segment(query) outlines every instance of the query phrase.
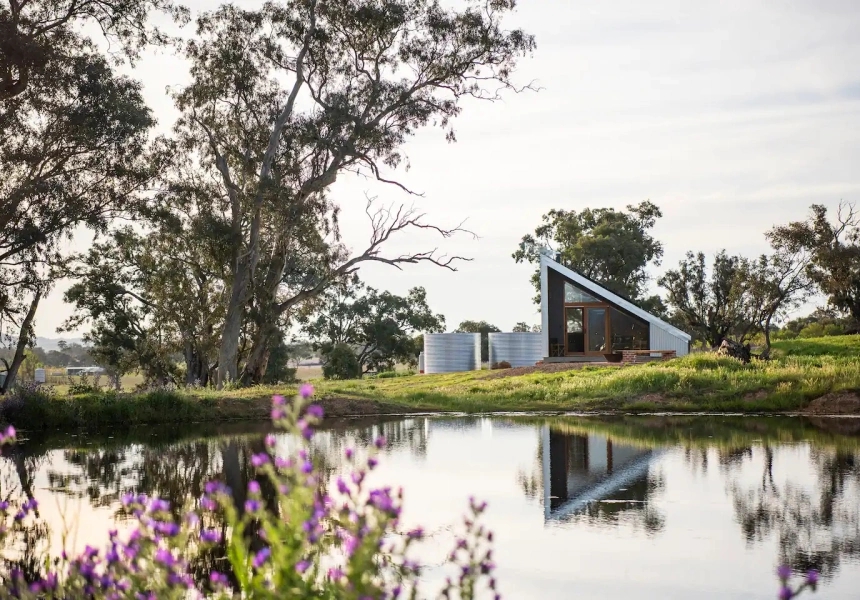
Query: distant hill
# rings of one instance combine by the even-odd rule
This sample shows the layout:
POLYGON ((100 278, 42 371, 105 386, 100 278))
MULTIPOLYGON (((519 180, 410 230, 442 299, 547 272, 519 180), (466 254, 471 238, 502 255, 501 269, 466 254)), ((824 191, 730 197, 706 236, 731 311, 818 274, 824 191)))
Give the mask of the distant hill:
POLYGON ((64 341, 70 345, 74 343, 84 345, 84 342, 82 338, 59 338, 37 337, 36 340, 36 347, 42 348, 46 351, 59 350, 59 342, 64 341))

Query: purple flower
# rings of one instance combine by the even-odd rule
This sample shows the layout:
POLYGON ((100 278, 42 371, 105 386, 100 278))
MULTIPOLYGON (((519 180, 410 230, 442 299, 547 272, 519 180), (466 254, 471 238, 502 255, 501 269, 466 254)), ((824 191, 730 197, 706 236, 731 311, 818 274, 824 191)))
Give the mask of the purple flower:
POLYGON ((813 586, 817 584, 819 579, 819 574, 817 570, 808 570, 806 580, 809 585, 813 586))
POLYGON ((248 492, 251 494, 259 495, 261 492, 260 484, 256 481, 252 480, 248 485, 248 492))
POLYGON ((215 501, 208 496, 203 496, 200 501, 200 505, 202 509, 206 510, 211 511, 215 510, 216 506, 215 501))
POLYGON ((340 477, 338 477, 337 482, 337 487, 339 492, 345 495, 349 495, 350 491, 345 481, 340 477))
POLYGON ((155 557, 155 561, 160 563, 168 567, 172 567, 176 565, 176 559, 170 551, 164 548, 157 550, 155 557))
POLYGON ((310 384, 306 383, 301 386, 299 390, 299 394, 302 398, 306 399, 310 397, 314 394, 314 387, 310 384))
POLYGON ((382 449, 386 444, 386 438, 383 436, 379 436, 374 442, 375 446, 380 449, 382 449))
POLYGON ((345 455, 348 460, 350 460, 353 458, 354 454, 354 450, 350 448, 347 448, 345 452, 345 455))
POLYGON ((277 468, 282 470, 290 468, 292 465, 292 461, 279 456, 274 458, 274 463, 277 468))
POLYGON ((272 398, 272 402, 273 406, 283 406, 286 404, 286 400, 284 396, 278 395, 274 395, 272 398))
POLYGON ((393 499, 391 497, 390 492, 390 488, 384 488, 382 489, 372 490, 369 495, 369 504, 381 511, 386 512, 394 512, 395 510, 393 499))
POLYGON ((318 419, 322 419, 324 415, 324 411, 321 405, 314 404, 307 407, 307 414, 313 417, 318 419))
POLYGON ((170 505, 167 501, 156 498, 151 500, 149 507, 149 512, 165 512, 169 511, 170 505))
POLYGON ((297 425, 302 435, 305 439, 310 440, 313 436, 313 430, 307 422, 303 419, 298 421, 297 425))
POLYGON ((268 434, 265 438, 265 445, 270 448, 274 447, 276 444, 276 439, 274 435, 272 434, 268 434))
POLYGON ((252 513, 256 512, 260 510, 261 506, 260 502, 256 500, 248 500, 245 504, 245 508, 246 512, 252 513))
POLYGON ((790 600, 793 598, 794 594, 790 588, 784 585, 780 590, 778 598, 781 600, 790 600))
POLYGON ((205 494, 227 493, 227 489, 225 485, 218 481, 210 481, 205 484, 204 488, 205 494))
POLYGON ((782 565, 777 568, 777 573, 778 577, 782 580, 787 580, 791 575, 791 568, 787 565, 782 565))
POLYGON ((201 541, 205 543, 218 543, 221 539, 221 533, 216 530, 202 530, 200 536, 201 541))
POLYGON ((341 579, 344 575, 343 571, 339 568, 332 568, 328 570, 328 577, 331 579, 336 581, 341 579))
POLYGON ((306 474, 310 474, 313 470, 313 466, 311 462, 309 461, 305 461, 301 467, 301 471, 306 474))
POLYGON ((296 565, 296 569, 298 573, 303 574, 310 567, 310 563, 305 560, 301 560, 303 561, 299 561, 296 565))
POLYGON ((261 467, 269 462, 269 458, 268 454, 264 453, 261 453, 252 455, 251 461, 252 465, 256 468, 260 468, 261 467))
POLYGON ((370 469, 374 469, 378 464, 378 460, 372 457, 368 459, 368 468, 370 469))
POLYGON ((154 527, 156 531, 166 536, 171 537, 178 535, 180 528, 176 523, 170 522, 157 522, 154 527))
POLYGON ((256 553, 252 561, 253 566, 258 569, 263 566, 271 555, 271 551, 269 547, 265 547, 256 553))
POLYGON ((3 435, 7 440, 14 439, 16 436, 16 432, 15 428, 11 425, 9 425, 5 431, 3 435))
POLYGON ((214 586, 226 586, 228 583, 228 578, 224 574, 214 571, 210 573, 210 583, 214 586))
POLYGON ((406 534, 409 539, 416 539, 421 540, 424 536, 424 532, 421 527, 417 527, 406 534))
POLYGON ((276 407, 271 410, 271 420, 276 421, 283 419, 285 416, 285 412, 280 407, 276 407))

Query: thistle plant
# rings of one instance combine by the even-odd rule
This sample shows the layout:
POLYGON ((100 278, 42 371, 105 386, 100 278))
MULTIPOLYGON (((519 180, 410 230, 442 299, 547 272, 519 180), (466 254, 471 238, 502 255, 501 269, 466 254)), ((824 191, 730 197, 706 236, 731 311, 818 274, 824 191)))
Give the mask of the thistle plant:
MULTIPOLYGON (((104 548, 87 547, 74 558, 63 552, 46 575, 30 582, 19 571, 7 574, 0 598, 178 599, 207 597, 280 598, 284 597, 362 600, 426 597, 419 588, 422 566, 410 558, 412 547, 424 538, 423 529, 401 530, 402 491, 387 487, 371 488, 366 477, 378 464, 377 452, 386 444, 382 437, 367 451, 345 450, 350 472, 337 478, 330 493, 310 457, 308 443, 323 416, 321 407, 307 404, 314 390, 306 384, 292 403, 280 396, 273 397, 272 420, 278 429, 294 433, 302 443, 292 456, 277 456, 275 436, 266 436, 265 451, 251 457, 257 476, 249 482, 245 502, 237 507, 231 490, 221 481, 209 482, 196 507, 190 504, 175 512, 165 500, 128 493, 121 501, 132 518, 132 526, 122 534, 112 530, 104 548), (208 582, 195 582, 190 565, 196 556, 224 548, 223 568, 210 571, 208 582)), ((472 500, 464 524, 464 531, 447 560, 452 573, 438 597, 461 600, 483 597, 496 598, 491 548, 492 536, 479 522, 486 505, 472 500)), ((33 517, 37 504, 33 498, 18 506, 0 505, 0 537, 33 517)), ((15 431, 11 428, 0 435, 0 443, 14 443, 15 431)))

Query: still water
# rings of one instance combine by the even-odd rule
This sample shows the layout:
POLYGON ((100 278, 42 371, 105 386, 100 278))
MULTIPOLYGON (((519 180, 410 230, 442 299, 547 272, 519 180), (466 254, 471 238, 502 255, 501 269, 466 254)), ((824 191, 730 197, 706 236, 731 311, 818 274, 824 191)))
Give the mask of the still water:
MULTIPOLYGON (((446 574, 442 564, 470 495, 489 502, 486 523, 494 530, 497 573, 503 598, 774 598, 777 589, 773 569, 783 561, 802 572, 813 567, 822 571, 822 584, 814 598, 857 599, 860 591, 860 419, 826 419, 727 417, 647 417, 457 418, 439 416, 333 422, 313 440, 314 457, 332 477, 343 468, 343 449, 368 445, 381 433, 388 441, 380 464, 370 483, 404 487, 406 526, 421 524, 431 534, 418 556, 428 567, 425 577, 430 588, 446 574)), ((215 477, 246 481, 252 472, 246 460, 263 448, 263 426, 234 425, 226 428, 141 431, 26 440, 0 459, 0 495, 4 499, 34 495, 40 502, 40 518, 31 531, 7 543, 6 556, 18 556, 27 569, 38 569, 39 555, 91 545, 103 546, 108 530, 125 525, 119 499, 127 491, 143 492, 179 503, 200 495, 204 484, 215 477)), ((288 453, 295 441, 284 435, 279 438, 280 453, 288 453)))

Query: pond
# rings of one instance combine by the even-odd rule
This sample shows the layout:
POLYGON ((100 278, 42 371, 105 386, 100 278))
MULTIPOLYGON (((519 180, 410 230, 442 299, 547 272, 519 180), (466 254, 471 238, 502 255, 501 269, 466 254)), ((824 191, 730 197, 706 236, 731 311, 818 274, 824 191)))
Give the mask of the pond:
MULTIPOLYGON (((524 417, 421 417, 348 420, 331 423, 313 439, 313 456, 332 477, 342 468, 344 448, 368 445, 381 433, 387 440, 379 468, 372 473, 372 483, 404 487, 406 525, 421 524, 431 534, 419 553, 430 589, 445 575, 442 564, 470 495, 489 502, 486 522, 495 533, 495 557, 500 590, 504 598, 774 598, 777 590, 774 568, 784 561, 801 572, 813 567, 822 571, 821 587, 811 598, 856 598, 860 583, 860 419, 819 419, 712 416, 524 417)), ((39 521, 21 537, 7 541, 4 556, 33 571, 44 553, 104 544, 108 531, 126 523, 119 499, 129 490, 160 496, 176 504, 199 497, 206 482, 214 478, 248 481, 250 455, 263 449, 264 426, 235 424, 228 427, 167 429, 25 440, 0 458, 0 494, 4 498, 33 494, 40 502, 39 521)), ((218 556, 197 564, 196 575, 203 578, 218 556)), ((279 452, 287 453, 296 440, 281 434, 279 452)))

